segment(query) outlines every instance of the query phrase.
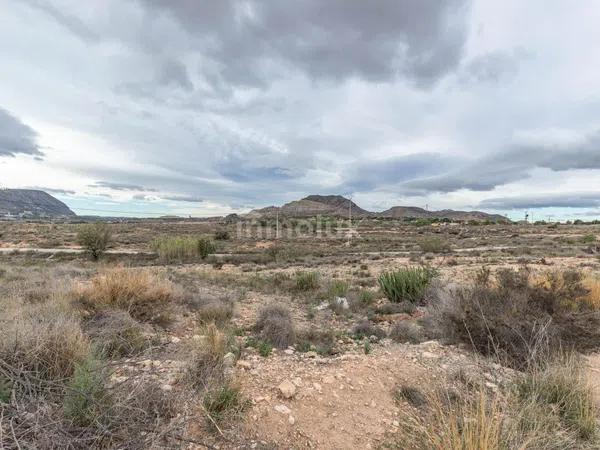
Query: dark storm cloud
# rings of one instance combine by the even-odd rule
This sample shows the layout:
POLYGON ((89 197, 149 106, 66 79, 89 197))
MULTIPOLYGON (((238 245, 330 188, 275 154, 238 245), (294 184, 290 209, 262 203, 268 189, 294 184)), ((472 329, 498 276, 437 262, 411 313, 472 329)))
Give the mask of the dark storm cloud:
POLYGON ((36 142, 37 134, 32 128, 22 122, 16 117, 6 110, 0 107, 0 157, 5 156, 14 156, 17 154, 25 154, 41 156, 42 152, 36 142))
POLYGON ((583 137, 578 143, 569 145, 521 145, 512 147, 507 150, 484 157, 474 161, 458 170, 447 174, 405 182, 403 187, 418 192, 451 192, 461 189, 467 189, 475 191, 488 191, 502 185, 528 178, 531 170, 537 168, 543 168, 555 171, 565 171, 575 169, 600 169, 600 132, 596 132, 583 137))
POLYGON ((456 67, 460 60, 466 37, 467 0, 453 0, 442 2, 435 0, 376 0, 368 2, 361 0, 307 0, 292 2, 270 2, 230 0, 215 2, 166 2, 159 0, 140 2, 143 7, 149 5, 175 18, 187 29, 212 64, 204 64, 203 73, 214 81, 221 80, 231 85, 259 87, 265 86, 278 71, 290 68, 300 70, 313 79, 333 81, 356 77, 372 81, 388 81, 401 74, 405 75, 421 84, 429 84, 456 67))
POLYGON ((187 195, 177 195, 175 196, 161 196, 162 199, 167 200, 184 202, 195 203, 200 203, 204 201, 204 199, 197 196, 187 195))
POLYGON ((456 158, 438 153, 420 153, 396 157, 355 163, 349 168, 343 184, 343 190, 364 192, 385 186, 395 185, 418 177, 435 175, 456 166, 458 162, 456 158))
POLYGON ((99 181, 92 184, 88 186, 92 187, 96 187, 107 188, 112 190, 123 191, 141 191, 154 192, 155 190, 140 185, 124 183, 104 181, 99 181))
POLYGON ((506 197, 486 199, 480 202, 478 206, 483 208, 499 210, 522 209, 545 208, 555 207, 568 208, 577 208, 600 207, 600 191, 596 192, 580 192, 527 195, 515 197, 506 197))

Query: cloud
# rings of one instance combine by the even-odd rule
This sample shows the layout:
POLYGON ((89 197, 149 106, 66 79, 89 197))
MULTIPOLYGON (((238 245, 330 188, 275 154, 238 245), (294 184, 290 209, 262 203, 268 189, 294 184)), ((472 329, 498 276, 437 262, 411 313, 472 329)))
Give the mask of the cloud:
POLYGON ((585 191, 583 192, 557 193, 547 193, 532 195, 492 198, 481 201, 478 206, 482 208, 498 210, 523 209, 546 208, 558 207, 563 208, 581 208, 600 207, 600 191, 595 192, 585 191))
POLYGON ((161 196, 162 199, 167 200, 185 202, 195 203, 199 203, 204 202, 204 199, 197 196, 185 195, 176 195, 174 196, 161 196))
POLYGON ((41 187, 35 186, 33 187, 28 188, 30 189, 39 190, 54 194, 71 195, 75 195, 77 191, 63 189, 55 188, 41 187))
POLYGON ((466 36, 467 1, 407 0, 365 2, 361 0, 306 0, 295 2, 265 2, 254 0, 222 0, 218 2, 166 2, 159 0, 152 0, 142 5, 152 5, 155 10, 151 14, 160 17, 160 12, 178 20, 195 39, 193 44, 200 48, 206 60, 203 73, 212 84, 223 83, 236 86, 263 87, 290 68, 301 71, 314 80, 338 81, 354 77, 375 82, 391 80, 402 74, 422 85, 435 81, 457 66, 460 60, 466 36))
POLYGON ((342 190, 350 192, 364 192, 388 186, 392 187, 415 178, 437 174, 457 165, 459 159, 451 156, 433 152, 424 152, 394 157, 353 163, 350 167, 341 171, 344 179, 342 190))
POLYGON ((37 133, 30 127, 22 122, 6 110, 0 107, 0 157, 5 156, 14 156, 19 153, 37 156, 43 155, 36 141, 37 137, 37 133))
POLYGON ((466 63, 459 77, 463 83, 467 83, 478 82, 482 83, 489 82, 497 82, 514 76, 518 73, 521 62, 532 56, 522 48, 518 48, 511 51, 500 50, 496 50, 476 56, 466 63))
POLYGON ((156 190, 139 185, 115 182, 103 181, 98 181, 88 186, 91 187, 96 187, 107 188, 112 190, 123 191, 142 191, 153 192, 156 190))
POLYGON ((536 168, 543 168, 555 171, 564 171, 578 169, 600 169, 600 130, 583 136, 575 142, 562 143, 534 142, 514 145, 505 150, 473 160, 458 170, 437 176, 414 180, 404 183, 403 188, 424 192, 441 192, 446 193, 464 189, 475 191, 489 191, 499 186, 528 178, 530 171, 536 168))

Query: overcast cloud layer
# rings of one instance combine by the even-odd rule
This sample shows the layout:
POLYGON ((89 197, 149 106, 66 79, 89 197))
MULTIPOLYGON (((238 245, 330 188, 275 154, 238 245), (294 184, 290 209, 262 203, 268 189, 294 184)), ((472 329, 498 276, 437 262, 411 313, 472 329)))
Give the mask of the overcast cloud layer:
POLYGON ((4 0, 0 17, 0 185, 43 188, 65 201, 78 213, 155 215, 169 213, 206 216, 277 204, 314 193, 351 195, 360 206, 374 210, 403 205, 490 210, 520 218, 526 209, 540 209, 540 214, 558 217, 600 216, 600 57, 595 44, 600 41, 600 6, 596 1, 520 0, 418 0, 300 0, 292 2, 245 0, 218 0, 201 2, 148 0, 128 1, 4 0))

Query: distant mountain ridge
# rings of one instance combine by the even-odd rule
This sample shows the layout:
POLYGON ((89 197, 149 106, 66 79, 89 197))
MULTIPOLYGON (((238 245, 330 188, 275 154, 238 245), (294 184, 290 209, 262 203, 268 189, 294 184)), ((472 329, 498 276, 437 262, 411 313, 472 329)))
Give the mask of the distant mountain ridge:
POLYGON ((0 216, 43 217, 66 217, 75 216, 74 212, 70 210, 68 206, 51 195, 41 190, 25 189, 0 189, 0 216))
POLYGON ((413 218, 435 218, 461 221, 478 220, 478 221, 487 220, 505 222, 509 220, 505 217, 497 214, 491 214, 480 211, 457 211, 448 209, 437 211, 431 211, 412 206, 396 206, 382 212, 371 212, 361 208, 349 199, 339 195, 310 195, 305 198, 287 203, 280 207, 272 206, 253 210, 244 216, 248 218, 253 219, 274 218, 278 213, 282 217, 302 218, 313 217, 318 215, 348 218, 350 209, 353 217, 413 218))

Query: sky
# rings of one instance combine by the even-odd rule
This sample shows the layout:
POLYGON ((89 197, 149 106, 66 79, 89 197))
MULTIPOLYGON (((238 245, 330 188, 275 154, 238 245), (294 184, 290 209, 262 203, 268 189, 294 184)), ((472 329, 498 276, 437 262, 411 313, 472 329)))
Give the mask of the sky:
POLYGON ((363 208, 378 211, 397 205, 489 211, 520 220, 528 210, 535 219, 600 219, 600 3, 594 0, 503 0, 326 0, 264 1, 252 0, 86 0, 0 0, 0 187, 43 189, 65 202, 78 214, 149 216, 168 214, 214 216, 295 200, 310 194, 337 194, 349 196, 363 208))

